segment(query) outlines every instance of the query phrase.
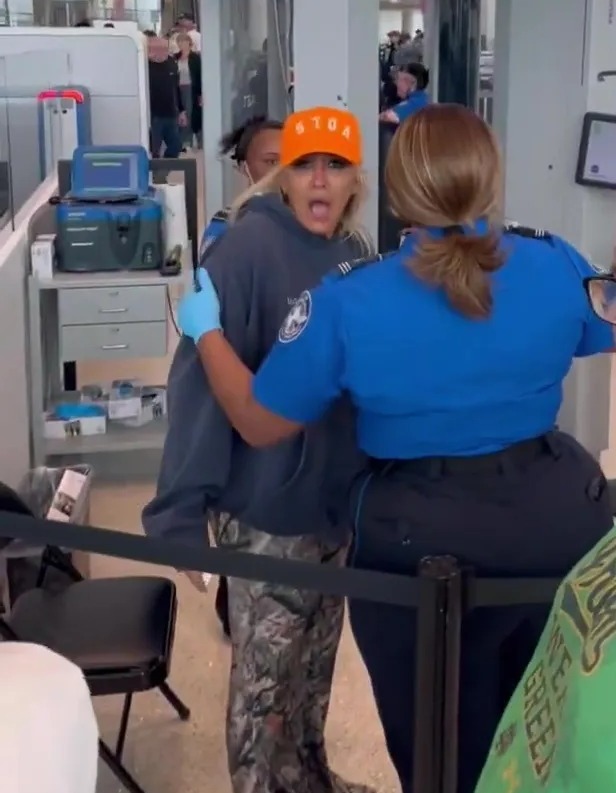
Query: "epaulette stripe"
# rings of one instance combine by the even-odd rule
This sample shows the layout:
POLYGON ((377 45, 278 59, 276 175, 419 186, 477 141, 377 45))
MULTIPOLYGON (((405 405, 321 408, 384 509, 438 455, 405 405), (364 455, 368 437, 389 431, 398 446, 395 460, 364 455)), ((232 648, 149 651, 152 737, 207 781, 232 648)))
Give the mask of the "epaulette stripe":
POLYGON ((516 223, 509 223, 504 225, 504 232, 527 238, 550 240, 552 239, 552 234, 544 229, 536 229, 529 227, 522 226, 516 223))
POLYGON ((363 266, 381 261, 383 257, 382 253, 377 255, 350 261, 341 262, 336 266, 340 274, 344 276, 363 266))

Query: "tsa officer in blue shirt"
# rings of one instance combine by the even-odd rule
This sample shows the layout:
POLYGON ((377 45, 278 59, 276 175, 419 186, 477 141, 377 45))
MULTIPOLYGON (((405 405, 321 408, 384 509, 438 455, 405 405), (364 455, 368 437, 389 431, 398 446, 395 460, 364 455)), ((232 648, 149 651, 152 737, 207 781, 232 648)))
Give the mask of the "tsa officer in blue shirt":
POLYGON ((382 121, 387 121, 391 123, 401 123, 412 115, 428 105, 431 101, 427 91, 429 80, 429 70, 421 63, 413 63, 399 67, 395 78, 398 95, 401 101, 393 107, 382 112, 378 118, 382 121))
MULTIPOLYGON (((556 236, 526 228, 501 226, 502 166, 495 137, 481 118, 465 107, 434 104, 402 123, 392 143, 386 168, 386 182, 393 211, 414 232, 405 238, 400 249, 378 261, 342 267, 317 289, 304 293, 280 330, 279 341, 255 376, 239 361, 219 331, 217 295, 204 273, 201 291, 184 299, 181 327, 195 339, 213 391, 239 433, 250 445, 267 445, 304 430, 340 395, 347 392, 357 407, 357 440, 373 462, 350 498, 355 531, 354 566, 413 576, 422 557, 449 553, 485 576, 562 576, 613 524, 606 483, 598 463, 572 438, 555 430, 565 378, 574 359, 612 349, 612 329, 590 310, 582 281, 593 273, 589 263, 571 245, 556 236)), ((548 610, 529 606, 474 611, 463 625, 460 692, 458 793, 473 792, 502 710, 532 654, 548 610)), ((412 610, 367 602, 350 603, 352 630, 370 675, 389 750, 405 793, 411 792, 415 640, 415 615, 412 610)))

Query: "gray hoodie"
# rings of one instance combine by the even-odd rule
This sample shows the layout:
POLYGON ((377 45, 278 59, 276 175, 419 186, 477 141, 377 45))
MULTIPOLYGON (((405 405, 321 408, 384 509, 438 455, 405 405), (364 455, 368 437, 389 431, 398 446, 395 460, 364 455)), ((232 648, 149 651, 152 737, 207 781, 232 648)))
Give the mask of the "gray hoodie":
MULTIPOLYGON (((169 424, 155 498, 143 509, 143 525, 147 534, 201 543, 205 535, 205 511, 225 512, 255 528, 275 535, 319 534, 333 539, 344 536, 350 527, 345 503, 350 482, 366 462, 356 446, 354 414, 349 402, 342 400, 320 421, 292 439, 266 449, 251 449, 232 428, 213 397, 193 342, 183 336, 175 354, 168 380, 169 424)), ((220 297, 222 326, 228 341, 251 371, 256 371, 277 339, 278 330, 299 294, 315 286, 340 262, 356 259, 358 251, 349 240, 326 240, 307 231, 276 195, 253 197, 240 218, 208 249, 204 262, 220 297)))

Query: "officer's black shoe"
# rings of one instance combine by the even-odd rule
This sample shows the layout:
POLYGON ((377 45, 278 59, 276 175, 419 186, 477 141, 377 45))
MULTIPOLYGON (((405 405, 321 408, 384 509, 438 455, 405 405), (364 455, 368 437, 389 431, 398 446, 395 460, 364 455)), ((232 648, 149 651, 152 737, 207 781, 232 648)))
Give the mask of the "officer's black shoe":
POLYGON ((228 590, 227 579, 222 576, 219 580, 215 603, 215 609, 222 626, 224 634, 227 638, 230 638, 230 629, 228 609, 228 590))

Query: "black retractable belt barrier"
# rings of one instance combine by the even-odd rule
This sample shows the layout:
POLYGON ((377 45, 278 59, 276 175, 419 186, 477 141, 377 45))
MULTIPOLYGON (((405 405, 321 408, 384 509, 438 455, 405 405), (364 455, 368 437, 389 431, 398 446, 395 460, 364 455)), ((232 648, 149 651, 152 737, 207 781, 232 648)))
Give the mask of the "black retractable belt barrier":
POLYGON ((459 691, 461 656, 461 630, 465 614, 478 608, 499 608, 510 606, 552 604, 562 578, 480 578, 475 576, 472 570, 459 568, 457 560, 449 557, 449 572, 447 580, 443 622, 444 628, 445 663, 440 685, 443 695, 440 724, 436 726, 436 734, 440 733, 442 750, 440 757, 440 764, 436 772, 439 781, 437 787, 429 789, 431 793, 456 793, 459 737, 458 730, 459 691))
POLYGON ((448 664, 448 655, 457 647, 455 637, 448 629, 448 588, 460 580, 456 561, 449 557, 436 557, 423 560, 416 578, 347 568, 337 569, 324 565, 272 558, 243 552, 184 544, 175 541, 144 537, 106 529, 46 520, 0 510, 0 537, 24 540, 46 547, 65 548, 184 569, 270 582, 325 593, 418 609, 416 682, 417 699, 414 755, 416 759, 414 778, 415 789, 424 793, 441 793, 444 709, 447 703, 444 686, 448 664))
POLYGON ((272 583, 327 594, 417 608, 419 603, 419 586, 417 579, 391 574, 332 567, 315 563, 281 559, 234 550, 207 547, 164 539, 134 535, 119 531, 54 521, 0 511, 0 536, 26 540, 43 546, 50 546, 145 562, 152 564, 272 583))
POLYGON ((417 578, 295 561, 162 539, 145 537, 107 529, 47 520, 0 510, 0 537, 23 540, 42 546, 76 550, 182 569, 268 582, 323 593, 417 609, 416 696, 413 790, 423 793, 452 793, 456 792, 461 631, 464 612, 480 607, 551 603, 561 579, 482 579, 461 568, 457 560, 449 556, 428 557, 420 565, 417 578))
MULTIPOLYGON (((446 689, 447 671, 451 666, 448 659, 451 652, 450 642, 455 639, 455 633, 448 624, 448 613, 449 589, 459 578, 458 563, 452 556, 428 557, 422 561, 419 568, 419 584, 420 590, 417 625, 416 667, 413 764, 413 790, 423 793, 450 793, 442 788, 447 736, 442 728, 446 720, 445 711, 448 701, 446 689)), ((458 651, 452 668, 456 671, 459 655, 458 651)), ((455 701, 450 692, 449 701, 455 701)))

